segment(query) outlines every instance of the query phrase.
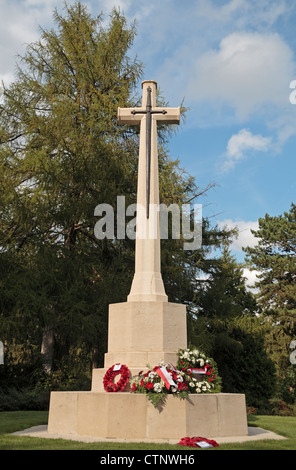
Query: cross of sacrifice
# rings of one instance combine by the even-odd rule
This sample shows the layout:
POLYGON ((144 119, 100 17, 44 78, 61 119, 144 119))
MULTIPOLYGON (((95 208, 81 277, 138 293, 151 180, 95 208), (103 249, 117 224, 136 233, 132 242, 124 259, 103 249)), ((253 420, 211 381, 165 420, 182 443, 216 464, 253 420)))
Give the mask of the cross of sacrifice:
POLYGON ((160 246, 159 223, 159 213, 150 218, 150 206, 159 207, 159 186, 158 163, 157 134, 157 122, 164 124, 180 124, 180 107, 176 108, 166 107, 162 108, 156 107, 156 98, 157 82, 145 79, 142 83, 142 106, 138 108, 118 108, 118 124, 140 125, 140 137, 138 171, 137 202, 137 214, 135 274, 131 291, 128 300, 160 300, 164 301, 167 297, 164 292, 160 270, 160 246), (145 224, 140 218, 140 209, 146 207, 146 218, 150 224, 145 224), (138 237, 139 227, 145 226, 146 236, 138 237), (153 238, 149 237, 148 232, 156 234, 153 238))
MULTIPOLYGON (((118 108, 118 120, 119 124, 140 124, 140 142, 145 139, 146 157, 146 179, 145 183, 146 193, 146 217, 149 218, 150 192, 151 170, 151 158, 153 163, 158 162, 157 145, 157 136, 156 121, 158 120, 166 124, 179 124, 180 120, 180 108, 159 108, 155 107, 156 101, 156 82, 147 80, 142 83, 143 90, 142 103, 142 108, 118 108), (155 126, 155 130, 151 128, 155 126)), ((141 142, 140 144, 140 154, 141 152, 141 142)), ((140 173, 138 178, 140 178, 140 173)))

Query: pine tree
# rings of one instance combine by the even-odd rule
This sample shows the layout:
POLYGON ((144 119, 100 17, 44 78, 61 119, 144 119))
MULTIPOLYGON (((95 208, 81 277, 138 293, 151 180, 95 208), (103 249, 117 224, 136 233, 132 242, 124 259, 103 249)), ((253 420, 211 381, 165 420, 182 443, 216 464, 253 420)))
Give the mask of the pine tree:
POLYGON ((222 251, 222 255, 217 260, 217 262, 212 271, 210 277, 206 280, 207 287, 201 292, 198 301, 199 309, 200 307, 199 315, 204 315, 208 318, 216 318, 222 321, 231 319, 242 315, 245 313, 254 313, 256 309, 256 303, 254 297, 251 292, 247 290, 244 276, 243 275, 243 268, 242 264, 238 263, 230 251, 229 247, 225 246, 222 251))
POLYGON ((192 324, 191 329, 191 336, 190 340, 194 343, 202 347, 218 361, 214 354, 214 349, 218 342, 223 347, 232 350, 234 354, 240 348, 240 344, 230 338, 229 333, 229 326, 233 320, 246 316, 253 316, 257 309, 256 301, 252 293, 247 290, 244 276, 242 264, 238 263, 230 251, 228 246, 224 245, 221 256, 211 262, 210 269, 207 275, 196 281, 196 286, 194 302, 195 306, 191 320, 192 324))
POLYGON ((232 254, 229 247, 225 245, 219 258, 211 266, 211 271, 207 278, 199 281, 204 286, 196 290, 196 309, 190 319, 190 339, 191 343, 207 352, 216 361, 222 380, 222 388, 224 392, 233 393, 246 393, 247 404, 256 407, 266 405, 267 401, 271 398, 275 388, 274 366, 272 360, 266 355, 265 346, 266 326, 257 318, 258 308, 256 300, 252 292, 247 289, 246 280, 243 274, 243 264, 238 262, 232 254))
POLYGON ((7 263, 7 270, 2 273, 2 335, 11 338, 18 330, 34 344, 43 336, 41 348, 45 366, 49 371, 53 336, 56 342, 56 355, 68 353, 74 346, 87 349, 99 346, 101 353, 106 347, 106 302, 121 300, 126 291, 129 279, 132 247, 125 243, 117 246, 106 240, 97 240, 92 232, 95 224, 94 209, 100 203, 114 204, 117 195, 124 194, 127 198, 134 197, 136 188, 137 135, 129 135, 127 130, 117 126, 117 106, 129 106, 137 81, 141 75, 141 64, 136 60, 129 59, 127 52, 133 42, 134 28, 129 28, 124 17, 116 9, 111 13, 109 25, 103 29, 102 17, 92 18, 81 3, 65 7, 66 15, 62 16, 55 11, 56 30, 42 31, 41 39, 28 47, 18 66, 15 83, 3 88, 3 101, 0 108, 0 145, 3 186, 1 197, 1 232, 2 262, 7 263), (8 327, 11 322, 19 325, 12 334, 8 327), (112 286, 116 277, 118 287, 115 291, 112 286))
POLYGON ((270 409, 269 400, 275 396, 276 384, 275 365, 267 353, 265 344, 267 332, 266 327, 258 317, 245 315, 235 318, 228 322, 228 327, 227 331, 233 347, 227 347, 226 343, 218 340, 214 346, 214 352, 217 359, 219 373, 222 377, 223 392, 228 393, 243 393, 246 397, 246 402, 248 406, 259 408, 259 412, 263 413, 268 409, 270 409), (234 351, 233 344, 236 343, 237 346, 234 351))
POLYGON ((197 282, 195 293, 195 310, 189 319, 190 323, 190 334, 189 338, 191 342, 204 350, 215 359, 219 367, 223 367, 219 356, 221 350, 226 351, 229 356, 234 356, 242 350, 243 346, 240 341, 231 335, 232 324, 237 318, 241 318, 245 316, 253 316, 257 308, 254 296, 246 288, 242 265, 237 262, 226 243, 223 247, 221 256, 211 263, 209 273, 197 282))
POLYGON ((279 374, 283 376, 289 364, 290 342, 296 338, 296 208, 295 204, 291 204, 290 211, 278 216, 271 216, 266 214, 264 218, 260 218, 258 230, 252 232, 259 241, 254 248, 249 247, 245 248, 250 266, 260 272, 259 278, 255 285, 258 289, 258 302, 262 308, 263 314, 270 324, 269 352, 277 365, 279 374))

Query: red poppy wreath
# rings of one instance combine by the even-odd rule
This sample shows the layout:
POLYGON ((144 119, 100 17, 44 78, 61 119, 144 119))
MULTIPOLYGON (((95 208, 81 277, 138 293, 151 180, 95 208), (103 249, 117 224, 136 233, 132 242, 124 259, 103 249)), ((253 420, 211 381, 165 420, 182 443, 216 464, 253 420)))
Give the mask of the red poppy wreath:
POLYGON ((130 376, 129 370, 125 365, 119 364, 115 364, 108 369, 103 379, 103 383, 105 391, 110 392, 119 392, 123 390, 127 384, 129 380, 129 374, 130 376), (121 373, 121 376, 117 383, 114 383, 114 378, 121 373))

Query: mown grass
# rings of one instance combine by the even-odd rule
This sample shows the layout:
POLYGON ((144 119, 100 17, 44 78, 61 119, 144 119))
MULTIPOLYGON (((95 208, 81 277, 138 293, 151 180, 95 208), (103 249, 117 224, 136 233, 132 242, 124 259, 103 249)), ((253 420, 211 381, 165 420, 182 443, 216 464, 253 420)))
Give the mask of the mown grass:
MULTIPOLYGON (((16 431, 26 429, 30 427, 47 423, 48 413, 44 411, 19 411, 15 412, 0 412, 0 450, 108 450, 112 451, 119 450, 155 450, 153 451, 174 450, 194 450, 198 451, 200 449, 185 448, 178 445, 143 443, 121 443, 107 442, 86 443, 61 439, 51 439, 37 438, 25 436, 17 436, 10 434, 16 431)), ((210 450, 296 450, 296 417, 266 416, 248 416, 249 425, 256 426, 269 430, 286 437, 284 440, 270 440, 252 441, 241 443, 220 444, 219 447, 210 450)))

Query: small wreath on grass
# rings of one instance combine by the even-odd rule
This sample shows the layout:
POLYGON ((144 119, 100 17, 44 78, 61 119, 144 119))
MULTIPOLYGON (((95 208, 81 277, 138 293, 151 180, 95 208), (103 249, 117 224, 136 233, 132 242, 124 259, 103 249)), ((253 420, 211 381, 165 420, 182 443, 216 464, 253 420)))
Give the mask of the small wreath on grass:
POLYGON ((179 445, 187 446, 192 447, 199 447, 203 448, 212 447, 218 447, 219 445, 215 440, 209 439, 202 437, 184 437, 186 438, 182 438, 178 444, 179 445))
POLYGON ((115 364, 108 369, 103 379, 103 383, 105 391, 110 392, 119 392, 123 390, 126 386, 129 380, 129 376, 130 374, 129 370, 125 365, 119 364, 115 364), (119 373, 121 376, 119 380, 115 384, 114 379, 119 373))

